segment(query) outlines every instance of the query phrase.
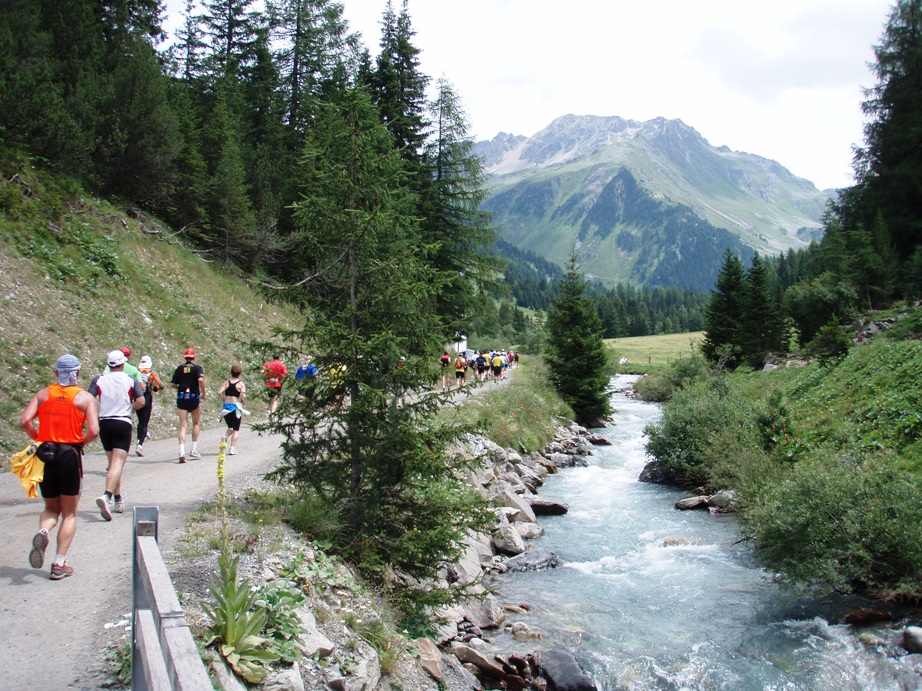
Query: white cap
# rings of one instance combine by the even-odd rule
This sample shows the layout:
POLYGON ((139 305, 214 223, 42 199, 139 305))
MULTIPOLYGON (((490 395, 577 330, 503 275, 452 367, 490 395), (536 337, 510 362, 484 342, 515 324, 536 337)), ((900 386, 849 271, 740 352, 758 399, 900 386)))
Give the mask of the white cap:
POLYGON ((123 365, 127 360, 125 354, 120 350, 114 350, 109 352, 107 358, 107 362, 110 367, 117 367, 123 365))

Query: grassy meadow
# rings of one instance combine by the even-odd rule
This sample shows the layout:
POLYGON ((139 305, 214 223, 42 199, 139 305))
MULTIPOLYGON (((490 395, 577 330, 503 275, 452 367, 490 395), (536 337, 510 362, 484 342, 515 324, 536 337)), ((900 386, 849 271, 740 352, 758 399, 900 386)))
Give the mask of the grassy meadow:
POLYGON ((612 352, 616 362, 623 357, 627 358, 629 364, 619 366, 617 370, 627 372, 648 372, 664 367, 682 357, 688 356, 697 350, 704 338, 704 332, 698 332, 606 339, 605 344, 612 352))

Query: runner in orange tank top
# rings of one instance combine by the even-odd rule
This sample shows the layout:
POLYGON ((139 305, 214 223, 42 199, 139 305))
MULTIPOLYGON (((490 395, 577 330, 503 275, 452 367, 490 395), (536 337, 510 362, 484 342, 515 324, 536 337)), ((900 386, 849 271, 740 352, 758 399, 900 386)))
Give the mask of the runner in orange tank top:
POLYGON ((76 530, 76 513, 79 502, 82 477, 82 447, 98 437, 99 427, 95 399, 77 385, 80 369, 80 360, 73 355, 67 354, 58 359, 55 370, 57 381, 37 392, 21 415, 20 428, 32 439, 41 442, 45 450, 50 450, 49 460, 45 464, 44 477, 40 487, 45 506, 40 516, 39 529, 32 540, 29 562, 33 568, 41 568, 44 562, 44 553, 50 541, 49 532, 60 522, 57 537, 57 549, 50 575, 51 580, 60 580, 73 574, 73 568, 66 563, 66 556, 76 530))

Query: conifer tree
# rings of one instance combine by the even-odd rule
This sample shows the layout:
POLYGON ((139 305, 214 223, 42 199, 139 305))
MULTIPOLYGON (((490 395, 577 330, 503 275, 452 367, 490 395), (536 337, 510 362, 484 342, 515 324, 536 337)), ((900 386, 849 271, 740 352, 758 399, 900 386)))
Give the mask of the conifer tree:
POLYGON ((487 184, 481 161, 473 152, 474 143, 468 132, 468 123, 460 99, 448 81, 440 78, 436 98, 429 106, 433 126, 432 135, 427 145, 423 168, 432 175, 427 184, 416 184, 421 196, 420 207, 422 240, 434 250, 427 259, 446 279, 434 302, 435 310, 452 331, 467 331, 471 314, 471 301, 483 285, 495 282, 494 275, 500 266, 486 252, 496 239, 497 229, 491 225, 489 215, 480 209, 487 192, 487 184))
POLYGON ((573 411, 578 423, 588 426, 600 426, 609 413, 607 359, 600 321, 595 307, 586 294, 587 284, 579 266, 577 254, 573 252, 568 263, 566 274, 557 284, 557 295, 548 311, 546 324, 547 338, 544 351, 554 388, 573 411))
POLYGON ((860 224, 870 228, 879 212, 892 237, 893 247, 900 261, 905 261, 922 242, 922 0, 898 0, 893 8, 879 45, 874 48, 876 61, 872 66, 879 82, 868 91, 862 110, 870 117, 865 129, 865 146, 857 150, 855 161, 858 218, 844 217, 845 226, 856 227, 860 224))
POLYGON ((736 328, 736 343, 740 348, 742 357, 753 367, 761 367, 767 353, 781 349, 782 322, 776 307, 775 299, 770 290, 767 267, 757 253, 753 256, 742 287, 741 309, 736 328))
POLYGON ((393 137, 395 145, 408 165, 411 173, 419 172, 428 126, 425 116, 426 106, 426 89, 430 79, 419 70, 419 50, 412 42, 414 33, 408 9, 408 0, 403 0, 400 14, 394 12, 392 0, 388 0, 382 23, 381 48, 371 80, 372 92, 382 120, 393 137))
POLYGON ((268 0, 267 10, 272 18, 274 39, 280 44, 276 57, 286 97, 287 123, 291 129, 293 142, 299 147, 310 119, 314 100, 320 98, 329 85, 356 70, 360 40, 357 34, 349 31, 342 3, 331 0, 268 0))
POLYGON ((440 394, 427 393, 434 374, 430 355, 440 349, 442 328, 427 305, 437 291, 440 278, 420 250, 414 215, 416 199, 407 185, 403 162, 363 88, 346 91, 340 103, 322 105, 307 136, 300 172, 302 199, 296 206, 297 233, 291 251, 292 275, 281 295, 298 303, 306 313, 303 329, 286 335, 295 351, 314 353, 322 377, 313 394, 285 403, 273 427, 287 436, 283 462, 273 475, 317 497, 348 524, 344 548, 367 569, 387 562, 417 579, 433 576, 442 560, 456 556, 466 528, 483 524, 484 516, 460 480, 457 463, 444 454, 445 446, 461 432, 435 420, 440 394), (323 434, 315 433, 320 415, 326 417, 323 434))
POLYGON ((738 336, 739 323, 743 316, 745 285, 745 276, 743 267, 739 258, 729 247, 725 252, 722 265, 717 278, 716 288, 706 309, 705 316, 705 335, 701 350, 707 358, 716 362, 721 361, 732 366, 738 363, 740 346, 738 336))

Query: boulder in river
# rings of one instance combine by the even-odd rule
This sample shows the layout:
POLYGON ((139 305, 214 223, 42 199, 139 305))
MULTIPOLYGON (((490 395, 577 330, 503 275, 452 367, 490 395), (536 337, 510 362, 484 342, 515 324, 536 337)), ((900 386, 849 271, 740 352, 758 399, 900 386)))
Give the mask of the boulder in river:
POLYGON ((526 551, 518 555, 511 557, 504 562, 504 565, 509 572, 522 572, 543 570, 556 567, 560 565, 560 561, 556 554, 545 548, 539 548, 526 551))
POLYGON ((575 658, 568 653, 554 650, 540 652, 539 665, 542 676, 548 680, 550 688, 559 691, 597 691, 597 687, 591 679, 579 666, 575 658))
POLYGON ((676 509, 683 510, 703 509, 708 507, 708 497, 703 495, 691 497, 677 501, 674 505, 676 509))
POLYGON ((538 496, 527 497, 534 515, 539 516, 563 515, 568 512, 568 505, 564 503, 538 496))
POLYGON ((922 627, 910 626, 904 630, 902 644, 904 649, 911 653, 922 653, 922 627))

